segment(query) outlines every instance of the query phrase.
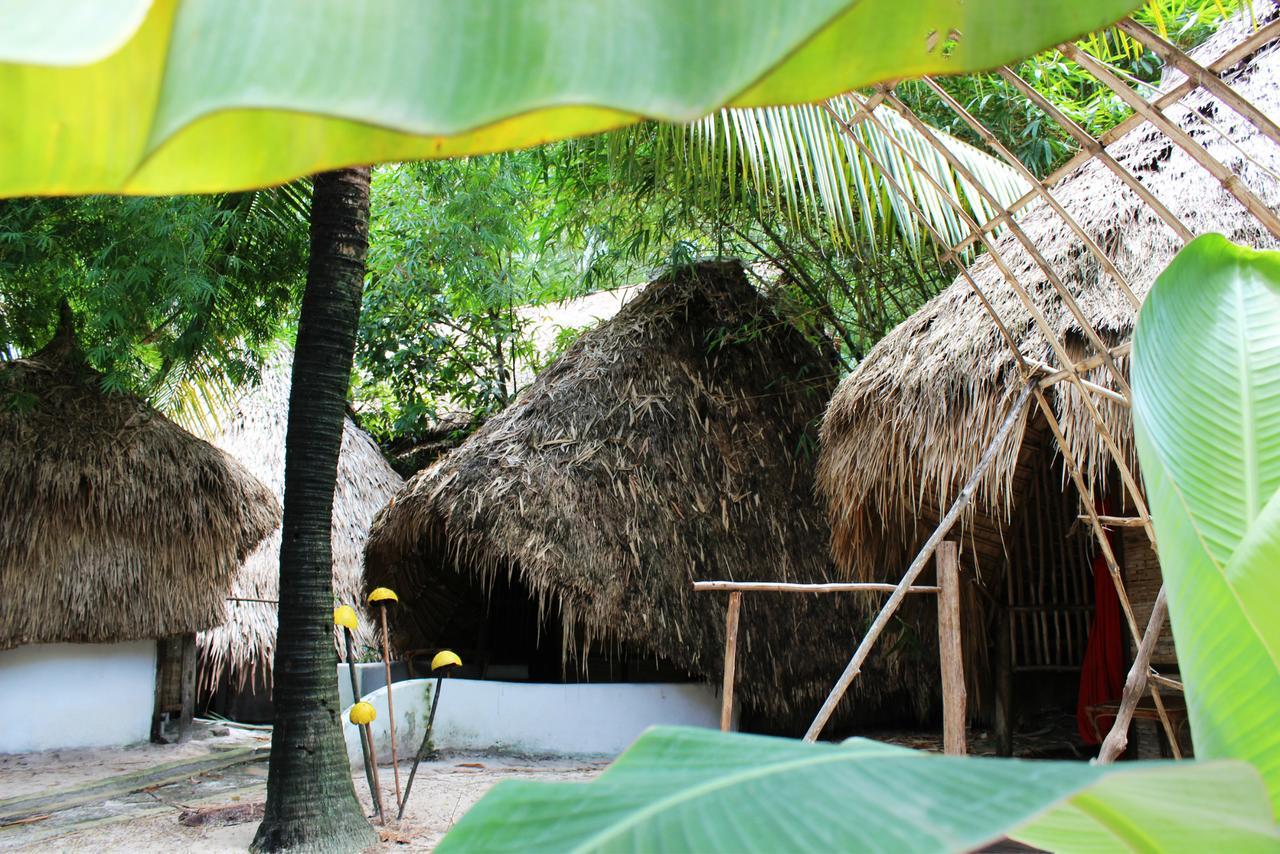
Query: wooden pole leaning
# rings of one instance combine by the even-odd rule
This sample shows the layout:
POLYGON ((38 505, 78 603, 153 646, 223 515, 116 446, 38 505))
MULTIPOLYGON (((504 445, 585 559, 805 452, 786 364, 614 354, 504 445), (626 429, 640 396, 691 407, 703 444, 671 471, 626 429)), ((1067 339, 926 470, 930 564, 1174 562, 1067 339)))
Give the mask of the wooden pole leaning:
POLYGON ((816 741, 852 682, 860 672, 872 648, 905 598, 909 589, 968 504, 989 467, 1017 423, 1030 398, 1034 385, 1033 381, 1025 384, 965 485, 911 564, 862 639, 845 669, 815 717, 804 737, 807 742, 816 741))
POLYGON ((396 740, 395 717, 393 703, 393 690, 389 645, 389 634, 387 616, 387 606, 389 602, 398 602, 398 597, 391 589, 379 587, 371 592, 368 600, 371 605, 375 603, 379 606, 382 635, 381 642, 386 683, 386 692, 388 712, 388 730, 397 804, 402 800, 396 740))
MULTIPOLYGON (((1147 677, 1150 661, 1167 612, 1167 606, 1165 589, 1162 585, 1154 603, 1148 624, 1126 680, 1122 701, 1111 730, 1105 738, 1096 761, 1100 764, 1110 763, 1123 754, 1128 744, 1128 729, 1138 702, 1147 687, 1147 677)), ((1172 736, 1175 740, 1171 742, 1176 750, 1176 736, 1172 736)))
POLYGON ((736 663, 737 641, 742 593, 734 590, 729 596, 726 615, 726 634, 720 727, 721 731, 728 732, 732 730, 733 722, 734 688, 736 672, 736 663))
POLYGON ((967 699, 962 650, 958 548, 955 540, 946 540, 938 544, 935 560, 940 591, 937 598, 939 643, 943 705, 943 730, 944 752, 950 755, 965 755, 967 751, 966 733, 967 699))

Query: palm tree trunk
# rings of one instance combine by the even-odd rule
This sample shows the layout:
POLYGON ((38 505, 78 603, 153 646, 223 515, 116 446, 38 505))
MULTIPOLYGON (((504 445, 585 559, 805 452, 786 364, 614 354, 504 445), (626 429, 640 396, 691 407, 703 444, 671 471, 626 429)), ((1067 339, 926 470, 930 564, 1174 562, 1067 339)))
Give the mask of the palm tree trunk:
POLYGON ((347 394, 361 303, 368 235, 370 170, 361 167, 316 175, 311 210, 311 253, 295 348, 287 432, 278 639, 274 665, 274 722, 265 815, 252 844, 253 851, 350 852, 378 841, 357 800, 341 731, 332 617, 331 517, 347 394))

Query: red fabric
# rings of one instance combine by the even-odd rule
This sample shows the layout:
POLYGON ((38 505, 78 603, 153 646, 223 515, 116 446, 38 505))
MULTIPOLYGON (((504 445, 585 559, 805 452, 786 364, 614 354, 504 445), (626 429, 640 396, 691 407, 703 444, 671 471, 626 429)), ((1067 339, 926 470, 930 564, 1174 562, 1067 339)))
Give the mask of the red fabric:
MULTIPOLYGON (((1087 713, 1088 707, 1095 704, 1119 701, 1125 683, 1123 637, 1119 599, 1104 557, 1099 553, 1093 560, 1095 599, 1094 617, 1089 633, 1085 657, 1082 664, 1077 711, 1077 721, 1079 733, 1086 744, 1098 744, 1099 740, 1087 713)), ((1113 716, 1099 718, 1098 727, 1104 737, 1114 720, 1113 716)))

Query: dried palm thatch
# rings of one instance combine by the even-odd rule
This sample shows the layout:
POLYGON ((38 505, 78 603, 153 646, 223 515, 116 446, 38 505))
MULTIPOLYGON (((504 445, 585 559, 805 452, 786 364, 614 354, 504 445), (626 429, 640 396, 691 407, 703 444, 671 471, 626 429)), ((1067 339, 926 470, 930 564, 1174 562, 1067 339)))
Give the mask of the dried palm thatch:
MULTIPOLYGON (((836 564, 860 577, 897 576, 904 566, 903 553, 934 525, 995 434, 1023 384, 1011 350, 963 276, 883 339, 837 390, 823 422, 819 486, 828 502, 836 564)), ((1157 215, 1095 157, 1051 189, 1054 196, 1115 263, 1140 298, 1182 244, 1157 215)), ((1150 124, 1142 123, 1107 149, 1194 233, 1219 232, 1240 243, 1269 248, 1277 242, 1207 171, 1150 124)), ((1036 201, 1018 218, 1022 228, 1074 295, 1087 319, 1110 347, 1130 337, 1135 311, 1098 261, 1045 203, 1036 201)), ((1170 116, 1273 208, 1280 202, 1280 152, 1255 127, 1200 89, 1187 96, 1170 116)), ((1017 483, 1025 482, 1029 440, 1041 437, 1044 424, 1032 405, 984 479, 963 527, 968 539, 985 527, 999 533, 1019 499, 1017 483)), ((968 269, 1028 360, 1053 364, 1052 350, 988 253, 968 269)), ((994 244, 1059 336, 1083 358, 1085 333, 1015 235, 1006 232, 994 244)), ((1112 475, 1106 448, 1073 387, 1063 383, 1053 387, 1051 403, 1091 488, 1100 491, 1112 475)), ((1243 60, 1223 76, 1235 90, 1270 115, 1280 113, 1280 54, 1274 46, 1243 60)), ((1226 25, 1196 53, 1206 65, 1240 41, 1252 24, 1247 15, 1226 25)), ((1132 428, 1127 409, 1105 401, 1100 404, 1115 442, 1132 463, 1132 428)), ((1277 14, 1269 2, 1255 5, 1264 22, 1277 14)), ((1087 379, 1114 388, 1103 367, 1087 379)), ((1182 77, 1171 71, 1167 84, 1182 77)))
MULTIPOLYGON (((813 496, 814 425, 834 384, 833 361, 769 308, 736 263, 705 263, 660 277, 612 318, 585 334, 508 407, 452 453, 412 479, 376 520, 368 542, 366 584, 393 586, 403 597, 392 637, 401 649, 460 641, 431 634, 451 617, 455 590, 517 580, 563 628, 567 658, 600 644, 662 660, 696 678, 718 678, 723 663, 725 598, 691 591, 691 581, 709 579, 831 581, 827 527, 813 496)), ((806 597, 784 594, 751 594, 743 604, 738 688, 743 702, 775 727, 806 719, 817 706, 866 623, 869 603, 849 596, 806 597)), ((856 703, 866 718, 900 685, 896 674, 866 682, 856 703)), ((892 672, 899 660, 892 656, 882 667, 892 672)))
MULTIPOLYGON (((236 575, 222 624, 200 634, 198 640, 201 686, 211 691, 226 679, 239 690, 249 683, 269 688, 278 625, 277 608, 281 530, 278 524, 247 558, 236 575)), ((374 625, 362 608, 363 548, 374 516, 404 483, 387 463, 374 441, 347 416, 344 423, 332 517, 331 541, 334 590, 337 603, 353 605, 360 615, 356 649, 375 646, 374 625)), ((283 502, 285 449, 293 352, 286 349, 276 354, 265 367, 260 384, 246 392, 209 440, 241 462, 283 502)))
POLYGON ((280 507, 268 489, 230 456, 189 434, 131 394, 103 392, 100 375, 87 366, 72 336, 68 311, 61 330, 47 346, 32 357, 0 365, 0 479, 5 491, 0 521, 0 648, 51 642, 99 643, 162 637, 202 630, 219 622, 234 573, 247 553, 280 521, 280 507))

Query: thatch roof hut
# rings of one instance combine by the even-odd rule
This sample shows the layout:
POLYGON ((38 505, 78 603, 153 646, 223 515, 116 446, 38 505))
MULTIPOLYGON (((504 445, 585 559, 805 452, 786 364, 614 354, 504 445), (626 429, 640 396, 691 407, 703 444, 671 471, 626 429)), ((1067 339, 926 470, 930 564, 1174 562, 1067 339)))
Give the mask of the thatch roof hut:
POLYGON ((271 492, 230 456, 189 434, 132 394, 103 392, 100 375, 86 365, 72 333, 69 312, 64 311, 63 327, 50 343, 31 357, 0 364, 0 479, 5 491, 0 520, 0 650, 22 645, 62 642, 89 644, 167 637, 207 628, 221 621, 233 575, 249 551, 280 521, 280 508, 271 492))
MULTIPOLYGON (((706 263, 671 273, 655 281, 613 317, 583 335, 514 402, 458 448, 412 479, 376 520, 367 547, 366 584, 393 586, 405 603, 393 613, 393 642, 403 650, 447 645, 464 649, 485 632, 485 613, 506 624, 517 619, 499 597, 506 592, 537 603, 539 626, 521 642, 555 646, 557 662, 572 671, 603 645, 630 659, 641 657, 693 678, 717 679, 723 663, 725 597, 691 591, 691 581, 709 579, 831 581, 827 527, 813 496, 814 426, 835 383, 833 362, 789 323, 777 317, 735 263, 706 263)), ((866 603, 853 597, 750 594, 743 605, 738 691, 746 706, 776 726, 810 718, 841 669, 866 623, 866 603)), ((873 717, 880 701, 900 685, 896 678, 868 679, 856 703, 865 717, 873 717)))
MULTIPOLYGON (((249 684, 269 689, 276 640, 281 530, 278 524, 240 566, 220 624, 199 635, 201 686, 211 690, 225 681, 237 690, 249 684)), ((373 623, 363 611, 362 581, 364 544, 375 515, 404 483, 384 459, 376 443, 348 416, 345 420, 333 508, 331 541, 335 595, 339 603, 354 605, 361 614, 356 650, 374 646, 373 623)), ((213 444, 237 459, 283 501, 285 448, 293 352, 285 348, 268 361, 259 384, 247 391, 209 437, 213 444)))
MULTIPOLYGON (((837 390, 822 424, 819 486, 828 503, 836 564, 863 579, 899 579, 908 559, 975 468, 1023 386, 1012 352, 963 276, 885 337, 837 390)), ((1029 405, 982 482, 971 510, 960 526, 967 564, 977 567, 977 581, 998 595, 1005 564, 1025 570, 1046 547, 1027 540, 1039 530, 1066 532, 1080 510, 1043 416, 1029 405), (1033 510, 1040 517, 1034 525, 1018 524, 1033 510), (1012 553, 1024 548, 1027 561, 1012 553)), ((1182 244, 1151 208, 1094 157, 1051 189, 1054 196, 1115 263, 1141 298, 1182 244)), ((1143 123, 1108 147, 1110 153, 1195 233, 1220 232, 1240 243, 1273 248, 1277 241, 1203 168, 1150 124, 1143 123)), ((1111 346, 1129 338, 1136 313, 1098 261, 1047 205, 1037 200, 1018 217, 1021 227, 1070 289, 1089 322, 1111 346)), ((1280 151, 1253 126, 1201 89, 1189 94, 1171 117, 1274 209, 1280 202, 1280 151)), ((1050 388, 1050 402, 1094 492, 1101 496, 1115 486, 1116 475, 1094 425, 1068 383, 1050 388)), ((994 243, 1059 337, 1083 359, 1085 333, 1015 235, 1005 232, 994 243)), ((968 271, 996 309, 1026 359, 1054 364, 1052 350, 988 253, 972 263, 968 271)), ((1280 51, 1273 45, 1230 68, 1223 79, 1268 115, 1280 114, 1280 51)), ((1206 65, 1240 41, 1252 25, 1247 14, 1224 27, 1196 52, 1206 65)), ((1129 410, 1103 400, 1100 404, 1123 453, 1133 457, 1129 410)), ((1079 565, 1084 548, 1058 538, 1050 549, 1082 553, 1062 558, 1079 565)), ((1138 616, 1143 625, 1156 589, 1152 586, 1138 616)), ((1076 625, 1075 650, 1082 644, 1086 623, 1076 625)), ((1101 367, 1088 379, 1110 385, 1101 367)), ((1266 3, 1262 21, 1275 17, 1274 6, 1266 3)), ((1165 84, 1177 83, 1182 75, 1170 71, 1165 84)))

